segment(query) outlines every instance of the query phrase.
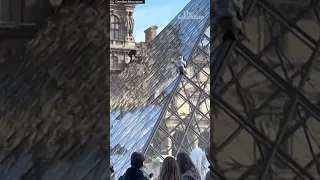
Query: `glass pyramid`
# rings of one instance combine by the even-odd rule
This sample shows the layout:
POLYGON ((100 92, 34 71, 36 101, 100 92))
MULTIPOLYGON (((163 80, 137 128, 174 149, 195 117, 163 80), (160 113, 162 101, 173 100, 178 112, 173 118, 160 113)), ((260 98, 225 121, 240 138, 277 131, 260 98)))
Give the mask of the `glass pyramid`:
MULTIPOLYGON (((245 41, 233 43, 228 42, 223 43, 211 36, 212 44, 221 44, 221 50, 217 55, 213 52, 211 56, 211 88, 211 108, 215 113, 211 120, 211 156, 213 164, 211 176, 215 179, 232 179, 251 180, 264 179, 273 180, 280 179, 285 180, 320 179, 320 165, 319 161, 320 149, 320 135, 319 131, 320 113, 320 82, 319 78, 320 56, 320 29, 319 6, 312 1, 304 1, 300 3, 285 3, 277 1, 258 0, 249 11, 253 13, 246 17, 246 34, 250 42, 245 41)), ((214 36, 222 36, 217 32, 214 36)))
POLYGON ((209 113, 210 109, 209 96, 210 86, 209 79, 210 29, 209 31, 210 4, 210 0, 191 0, 189 4, 167 25, 153 41, 142 59, 142 63, 133 63, 121 73, 116 81, 111 83, 111 100, 110 104, 111 108, 111 129, 110 136, 111 160, 113 161, 116 172, 116 179, 123 174, 130 165, 130 155, 135 151, 144 153, 147 158, 147 164, 146 173, 154 173, 156 178, 159 173, 162 160, 167 156, 174 156, 181 151, 191 152, 196 147, 202 148, 209 145, 209 127, 210 121, 209 113), (179 77, 175 60, 179 55, 183 55, 188 63, 187 73, 179 77))

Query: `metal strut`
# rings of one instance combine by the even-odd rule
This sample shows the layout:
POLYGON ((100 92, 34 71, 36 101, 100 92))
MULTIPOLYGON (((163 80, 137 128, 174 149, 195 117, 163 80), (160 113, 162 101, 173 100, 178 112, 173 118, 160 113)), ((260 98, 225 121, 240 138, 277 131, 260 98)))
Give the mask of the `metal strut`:
MULTIPOLYGON (((211 96, 212 98, 214 93, 215 95, 215 91, 217 91, 217 88, 212 87, 216 87, 224 72, 227 67, 230 56, 235 46, 235 41, 224 41, 218 48, 218 52, 215 56, 216 51, 211 51, 210 56, 210 107, 213 109, 215 106, 214 101, 211 100, 211 96)), ((218 177, 222 180, 226 180, 227 179, 221 171, 217 163, 217 166, 210 166, 211 172, 211 174, 218 177)), ((210 157, 211 164, 212 164, 217 161, 216 160, 215 155, 210 157)), ((215 149, 215 145, 212 140, 213 137, 211 137, 211 149, 213 150, 215 149)), ((210 121, 210 126, 212 130, 214 126, 213 121, 210 121)))
POLYGON ((226 41, 221 44, 218 50, 218 52, 216 56, 213 54, 215 52, 211 52, 210 55, 210 87, 215 87, 215 86, 219 80, 224 71, 227 66, 227 62, 235 46, 235 41, 226 41))

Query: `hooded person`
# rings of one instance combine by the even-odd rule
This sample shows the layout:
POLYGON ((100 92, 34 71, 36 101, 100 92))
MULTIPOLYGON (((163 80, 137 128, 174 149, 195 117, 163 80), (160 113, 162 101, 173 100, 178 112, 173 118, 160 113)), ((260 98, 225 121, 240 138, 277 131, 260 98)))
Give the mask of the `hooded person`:
POLYGON ((130 50, 128 54, 130 58, 130 62, 128 63, 132 63, 134 59, 134 57, 137 57, 137 51, 135 50, 131 50, 131 52, 130 50))
POLYGON ((131 167, 127 169, 125 173, 118 179, 121 180, 149 180, 149 178, 145 176, 142 170, 142 169, 144 166, 145 158, 143 154, 137 152, 133 152, 133 153, 131 156, 131 167))
POLYGON ((155 174, 151 173, 149 175, 149 180, 153 180, 154 175, 155 174))
POLYGON ((208 171, 209 171, 209 165, 210 165, 208 161, 205 152, 200 148, 198 147, 194 149, 193 150, 190 154, 190 157, 193 162, 197 168, 200 174, 202 180, 204 180, 208 171))

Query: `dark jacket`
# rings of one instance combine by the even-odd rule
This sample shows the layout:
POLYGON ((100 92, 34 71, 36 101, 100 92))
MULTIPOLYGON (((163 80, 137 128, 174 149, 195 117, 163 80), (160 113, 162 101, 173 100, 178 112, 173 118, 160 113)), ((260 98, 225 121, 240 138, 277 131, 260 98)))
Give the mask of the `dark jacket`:
POLYGON ((135 168, 132 167, 128 168, 126 172, 118 179, 120 180, 148 180, 150 179, 146 177, 141 170, 136 168, 135 168))
POLYGON ((182 175, 182 180, 201 180, 201 176, 200 175, 196 170, 194 171, 189 170, 187 171, 183 174, 182 175))

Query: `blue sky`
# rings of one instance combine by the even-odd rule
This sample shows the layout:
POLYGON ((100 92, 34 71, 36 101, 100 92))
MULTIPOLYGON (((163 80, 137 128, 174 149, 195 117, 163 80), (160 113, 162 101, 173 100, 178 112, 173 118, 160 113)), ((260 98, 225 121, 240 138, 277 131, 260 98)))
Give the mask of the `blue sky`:
POLYGON ((191 0, 144 0, 147 2, 143 5, 137 5, 133 14, 135 21, 134 34, 133 34, 136 42, 139 42, 144 41, 144 30, 145 30, 151 26, 154 25, 158 26, 157 34, 158 33, 178 14, 190 1, 191 0))

